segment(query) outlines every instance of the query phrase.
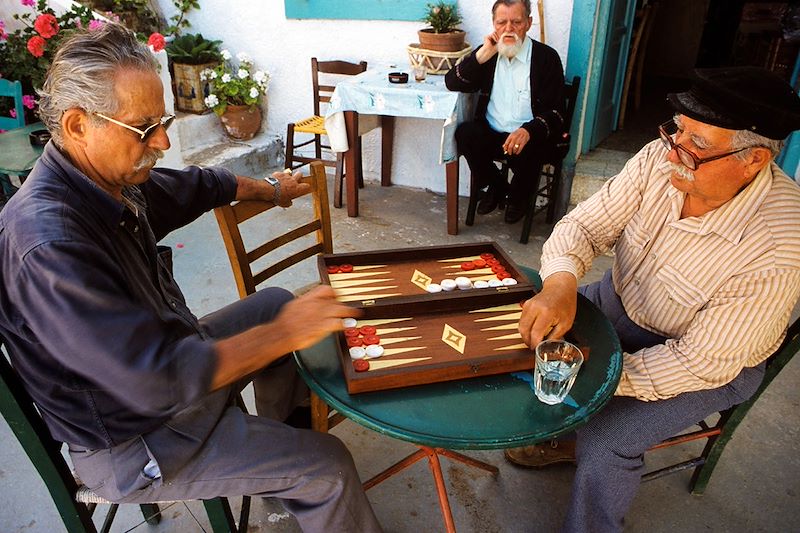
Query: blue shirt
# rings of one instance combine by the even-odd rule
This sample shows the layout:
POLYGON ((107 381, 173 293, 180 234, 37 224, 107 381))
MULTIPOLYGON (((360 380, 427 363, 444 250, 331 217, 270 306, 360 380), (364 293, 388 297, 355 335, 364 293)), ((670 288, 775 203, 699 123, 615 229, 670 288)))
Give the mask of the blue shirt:
POLYGON ((191 167, 181 171, 154 168, 147 183, 124 190, 125 203, 115 200, 72 165, 51 142, 23 185, 0 213, 0 249, 2 280, 0 284, 0 333, 14 364, 55 439, 89 448, 107 448, 156 428, 177 412, 208 393, 216 362, 212 341, 204 335, 165 263, 157 257, 156 242, 173 230, 191 222, 207 210, 234 200, 237 178, 226 170, 191 167))
POLYGON ((495 68, 494 79, 486 114, 486 120, 495 131, 511 133, 533 118, 531 99, 531 84, 530 77, 532 47, 530 38, 524 37, 521 49, 513 58, 509 59, 499 54, 495 68))

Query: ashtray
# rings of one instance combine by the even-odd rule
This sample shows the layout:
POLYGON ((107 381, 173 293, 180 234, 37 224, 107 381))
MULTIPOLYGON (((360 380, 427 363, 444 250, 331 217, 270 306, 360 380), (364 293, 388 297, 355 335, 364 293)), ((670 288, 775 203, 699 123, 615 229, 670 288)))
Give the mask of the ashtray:
POLYGON ((390 72, 388 75, 388 79, 390 83, 399 84, 403 84, 408 82, 409 77, 407 73, 403 72, 390 72))
POLYGON ((31 131, 29 135, 29 140, 32 145, 39 146, 43 146, 47 144, 51 137, 51 135, 49 131, 45 129, 31 131))

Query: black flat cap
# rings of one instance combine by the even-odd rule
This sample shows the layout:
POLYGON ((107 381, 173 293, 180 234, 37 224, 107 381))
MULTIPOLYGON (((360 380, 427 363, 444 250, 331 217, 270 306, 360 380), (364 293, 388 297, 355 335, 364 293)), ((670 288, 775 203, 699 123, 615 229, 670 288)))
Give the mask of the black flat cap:
POLYGON ((677 112, 704 123, 728 129, 749 130, 768 138, 782 140, 795 130, 800 129, 800 99, 789 84, 777 75, 762 68, 745 66, 702 69, 695 69, 690 91, 680 93, 667 94, 668 101, 677 112))

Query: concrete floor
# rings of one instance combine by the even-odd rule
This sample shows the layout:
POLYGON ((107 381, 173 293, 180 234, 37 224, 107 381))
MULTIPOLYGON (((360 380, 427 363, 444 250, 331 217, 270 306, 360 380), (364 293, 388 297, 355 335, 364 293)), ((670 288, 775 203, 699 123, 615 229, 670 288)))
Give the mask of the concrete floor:
MULTIPOLYGON (((643 485, 627 518, 626 531, 669 532, 800 531, 800 433, 800 361, 792 361, 753 409, 728 446, 703 498, 690 495, 686 487, 691 474, 684 472, 643 485)), ((538 267, 541 247, 550 229, 538 216, 529 245, 518 243, 521 222, 511 227, 503 223, 500 211, 477 219, 476 225, 450 237, 445 232, 445 198, 424 191, 399 188, 384 189, 371 182, 362 192, 361 217, 350 220, 343 209, 333 209, 335 252, 495 240, 520 264, 538 267)), ((506 463, 501 451, 466 452, 501 468, 497 478, 475 469, 443 459, 443 468, 457 529, 462 532, 491 532, 557 531, 566 511, 573 466, 559 466, 539 471, 519 469, 506 463)), ((208 214, 164 240, 174 248, 176 275, 192 308, 199 316, 235 300, 237 295, 214 217, 208 214)), ((3 421, 0 425, 0 526, 2 532, 50 532, 63 530, 47 491, 3 421)), ((443 531, 434 484, 427 466, 421 462, 370 490, 368 496, 386 532, 443 531)), ((369 478, 415 449, 412 445, 382 436, 346 420, 332 431, 350 448, 362 479, 369 478)), ((194 503, 172 505, 159 526, 141 526, 136 530, 189 532, 209 530, 201 505, 194 503)), ((254 500, 249 531, 299 532, 297 524, 276 501, 254 500)), ((307 261, 273 283, 295 289, 317 280, 315 262, 307 261)), ((648 467, 686 459, 699 448, 695 443, 647 454, 648 467)), ((126 505, 121 507, 113 531, 128 531, 141 521, 137 506, 126 505)), ((611 264, 611 257, 600 257, 586 280, 593 281, 611 264)), ((463 220, 467 202, 462 199, 461 211, 463 220)), ((280 215, 291 218, 291 209, 280 215)))

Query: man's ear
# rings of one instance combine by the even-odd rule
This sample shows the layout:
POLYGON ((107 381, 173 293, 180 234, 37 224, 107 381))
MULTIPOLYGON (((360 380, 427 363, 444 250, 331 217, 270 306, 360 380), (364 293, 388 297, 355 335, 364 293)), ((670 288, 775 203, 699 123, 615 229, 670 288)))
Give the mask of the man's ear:
POLYGON ((88 124, 89 118, 85 111, 75 108, 65 111, 61 118, 62 135, 64 139, 65 144, 81 145, 85 144, 89 125, 88 124))
POLYGON ((746 172, 749 177, 755 176, 759 172, 766 166, 768 165, 773 158, 771 150, 760 146, 751 148, 746 160, 746 172))

